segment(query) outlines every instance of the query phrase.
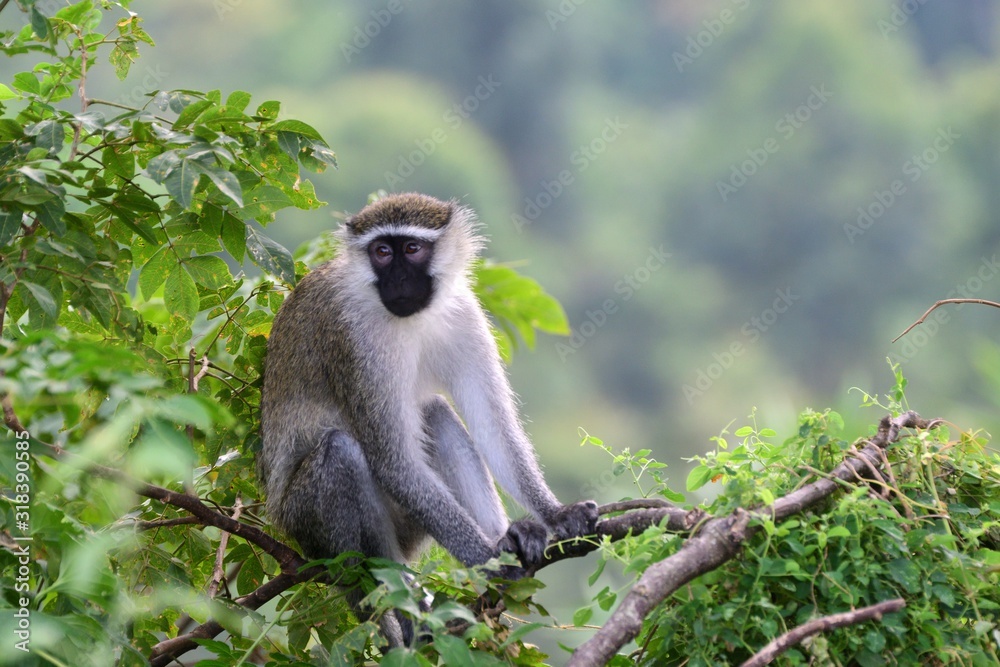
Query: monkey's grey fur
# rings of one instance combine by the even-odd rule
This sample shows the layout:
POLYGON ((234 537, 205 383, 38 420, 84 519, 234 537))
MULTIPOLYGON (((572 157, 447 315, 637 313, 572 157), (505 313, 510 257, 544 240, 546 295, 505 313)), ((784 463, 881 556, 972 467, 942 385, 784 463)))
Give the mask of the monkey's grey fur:
POLYGON ((309 557, 330 557, 348 550, 405 562, 416 557, 430 535, 464 564, 481 564, 504 550, 515 552, 527 567, 541 560, 547 539, 546 530, 532 521, 509 523, 493 479, 560 539, 592 533, 597 518, 596 505, 590 501, 563 506, 546 485, 516 411, 516 403, 486 317, 470 286, 469 267, 482 245, 471 210, 419 194, 391 195, 366 207, 339 230, 340 244, 336 258, 308 274, 288 297, 274 321, 265 366, 262 407, 263 446, 258 469, 267 492, 267 511, 272 523, 296 539, 309 557), (384 238, 401 238, 427 244, 432 253, 426 270, 433 286, 428 304, 405 318, 391 314, 380 299, 380 275, 370 259, 371 245, 384 238))

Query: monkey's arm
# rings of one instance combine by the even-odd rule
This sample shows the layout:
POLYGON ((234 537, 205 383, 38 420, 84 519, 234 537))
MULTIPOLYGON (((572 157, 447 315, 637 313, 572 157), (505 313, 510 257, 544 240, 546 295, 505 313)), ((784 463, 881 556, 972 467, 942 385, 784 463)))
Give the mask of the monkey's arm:
POLYGON ((419 417, 404 412, 390 423, 370 421, 358 424, 360 440, 375 483, 433 538, 465 565, 482 564, 500 552, 494 540, 488 537, 468 512, 458 501, 436 471, 429 464, 423 454, 423 445, 419 438, 422 431, 419 417))
POLYGON ((533 447, 521 424, 516 408, 516 401, 484 315, 476 306, 476 314, 469 316, 468 320, 476 323, 476 331, 462 331, 462 345, 467 349, 466 354, 453 356, 462 360, 456 368, 451 369, 449 391, 474 440, 501 486, 520 504, 534 513, 561 539, 592 533, 597 521, 597 505, 591 501, 564 506, 548 487, 538 465, 533 447))

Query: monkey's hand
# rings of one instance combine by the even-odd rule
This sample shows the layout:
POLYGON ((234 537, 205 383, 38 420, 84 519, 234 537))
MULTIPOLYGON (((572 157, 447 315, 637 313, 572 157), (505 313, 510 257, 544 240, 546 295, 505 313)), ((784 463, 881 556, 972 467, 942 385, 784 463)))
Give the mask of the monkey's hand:
POLYGON ((526 574, 525 570, 541 563, 548 543, 548 531, 543 525, 527 518, 511 523, 506 533, 499 541, 497 545, 499 550, 513 553, 521 562, 523 568, 504 567, 501 574, 504 578, 515 579, 522 577, 526 574))
POLYGON ((556 540, 560 541, 595 534, 598 520, 598 507, 595 501, 587 500, 563 506, 555 515, 550 522, 553 534, 556 540))

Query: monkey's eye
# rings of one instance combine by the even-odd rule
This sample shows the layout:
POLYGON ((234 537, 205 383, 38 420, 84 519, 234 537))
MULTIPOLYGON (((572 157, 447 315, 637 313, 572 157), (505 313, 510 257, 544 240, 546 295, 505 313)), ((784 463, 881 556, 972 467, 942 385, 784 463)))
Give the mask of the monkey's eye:
POLYGON ((392 247, 388 243, 377 241, 371 244, 368 249, 372 263, 379 266, 386 266, 392 261, 393 255, 392 247))
POLYGON ((405 244, 404 249, 405 253, 410 255, 418 253, 422 249, 422 245, 418 242, 414 241, 410 241, 405 244))

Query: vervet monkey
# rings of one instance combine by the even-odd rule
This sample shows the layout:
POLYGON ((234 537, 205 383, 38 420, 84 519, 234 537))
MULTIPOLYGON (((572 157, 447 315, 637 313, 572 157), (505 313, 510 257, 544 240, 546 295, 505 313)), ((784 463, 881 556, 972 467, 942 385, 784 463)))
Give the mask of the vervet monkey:
POLYGON ((593 534, 599 513, 593 500, 563 506, 546 484, 519 418, 516 403, 485 314, 470 285, 470 266, 483 244, 472 210, 420 194, 395 194, 376 201, 351 218, 338 231, 340 245, 336 257, 308 274, 287 298, 273 322, 265 365, 262 404, 262 448, 258 469, 267 492, 267 514, 276 526, 296 539, 309 558, 329 557, 350 550, 407 563, 419 554, 429 535, 465 565, 481 564, 505 551, 514 552, 526 568, 541 562, 550 532, 557 540, 593 534), (493 480, 540 520, 509 521, 493 480))

